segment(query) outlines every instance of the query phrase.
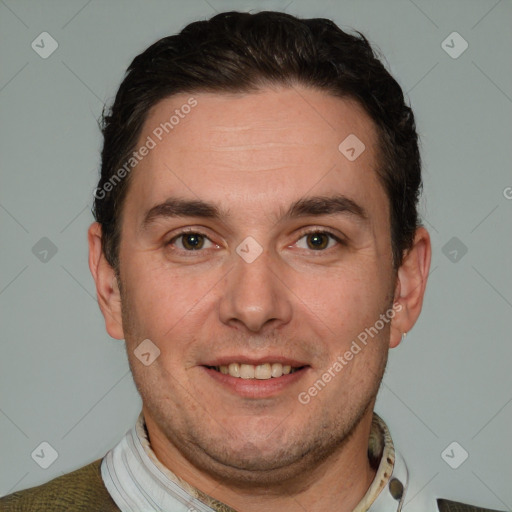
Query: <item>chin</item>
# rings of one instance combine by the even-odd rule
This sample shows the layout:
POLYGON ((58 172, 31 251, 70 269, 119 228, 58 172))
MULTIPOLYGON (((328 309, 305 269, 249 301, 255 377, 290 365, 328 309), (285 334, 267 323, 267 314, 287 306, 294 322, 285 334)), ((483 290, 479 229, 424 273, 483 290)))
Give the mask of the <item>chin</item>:
POLYGON ((273 450, 267 446, 264 453, 253 445, 247 446, 245 451, 233 451, 229 448, 219 454, 217 449, 214 453, 203 452, 203 456, 208 456, 209 460, 206 464, 204 460, 200 462, 202 467, 209 467, 210 472, 224 481, 229 481, 238 487, 250 486, 255 487, 273 485, 280 481, 284 482, 301 474, 310 463, 304 455, 298 451, 297 447, 283 450, 282 446, 273 450))
POLYGON ((307 432, 294 430, 278 433, 279 428, 272 432, 267 429, 261 433, 255 433, 250 436, 230 435, 226 437, 226 431, 222 432, 216 439, 202 437, 196 438, 195 449, 188 452, 196 466, 204 468, 208 467, 208 471, 225 480, 229 479, 234 484, 241 486, 247 485, 256 486, 274 485, 279 481, 283 482, 304 473, 308 468, 329 456, 337 440, 319 437, 317 432, 307 432))

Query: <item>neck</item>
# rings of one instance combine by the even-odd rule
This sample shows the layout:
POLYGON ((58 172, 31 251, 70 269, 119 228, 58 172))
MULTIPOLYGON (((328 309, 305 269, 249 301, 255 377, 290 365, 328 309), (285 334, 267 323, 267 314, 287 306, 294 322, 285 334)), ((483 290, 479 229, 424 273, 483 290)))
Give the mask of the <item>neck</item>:
POLYGON ((277 478, 274 484, 242 486, 196 467, 186 459, 178 449, 170 443, 150 417, 145 414, 147 428, 152 448, 159 461, 176 475, 205 494, 235 509, 247 512, 260 511, 264 509, 278 510, 282 512, 295 511, 302 508, 310 512, 323 511, 330 509, 345 512, 353 511, 366 492, 375 476, 375 470, 371 467, 367 454, 369 437, 373 413, 371 407, 344 443, 330 455, 312 467, 296 476, 284 480, 277 478))

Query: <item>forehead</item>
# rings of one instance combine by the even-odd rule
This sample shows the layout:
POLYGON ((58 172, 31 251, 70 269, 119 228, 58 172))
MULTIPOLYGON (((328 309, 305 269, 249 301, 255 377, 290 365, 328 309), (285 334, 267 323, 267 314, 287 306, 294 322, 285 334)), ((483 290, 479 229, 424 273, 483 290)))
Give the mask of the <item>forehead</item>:
POLYGON ((379 201, 371 207, 385 208, 387 202, 375 173, 377 136, 374 123, 355 101, 334 97, 322 91, 295 87, 279 89, 266 89, 250 94, 204 93, 175 95, 156 104, 147 117, 137 147, 152 146, 134 169, 126 206, 130 210, 144 209, 175 195, 217 202, 226 207, 243 207, 245 213, 260 211, 263 204, 266 210, 284 208, 292 201, 307 195, 325 195, 335 191, 361 197, 365 195, 379 201))

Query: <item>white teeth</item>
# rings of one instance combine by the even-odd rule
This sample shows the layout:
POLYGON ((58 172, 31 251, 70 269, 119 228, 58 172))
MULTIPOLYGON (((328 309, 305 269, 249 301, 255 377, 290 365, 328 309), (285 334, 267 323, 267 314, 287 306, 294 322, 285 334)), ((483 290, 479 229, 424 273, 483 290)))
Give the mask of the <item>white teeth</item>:
POLYGON ((281 364, 277 363, 273 363, 271 367, 271 376, 274 378, 281 377, 282 375, 283 366, 281 364))
POLYGON ((238 363, 231 363, 228 368, 228 374, 234 377, 240 377, 240 367, 238 363))
POLYGON ((238 378, 247 379, 267 380, 271 378, 277 378, 292 373, 298 369, 296 368, 292 369, 291 365, 283 365, 279 363, 267 363, 256 365, 232 363, 228 365, 222 365, 215 368, 223 374, 238 378))
POLYGON ((243 379, 253 379, 255 376, 255 367, 252 365, 245 364, 241 364, 240 367, 240 377, 243 379))
POLYGON ((264 364, 256 366, 255 371, 255 378, 258 379, 263 380, 272 378, 271 377, 271 365, 269 364, 264 364))

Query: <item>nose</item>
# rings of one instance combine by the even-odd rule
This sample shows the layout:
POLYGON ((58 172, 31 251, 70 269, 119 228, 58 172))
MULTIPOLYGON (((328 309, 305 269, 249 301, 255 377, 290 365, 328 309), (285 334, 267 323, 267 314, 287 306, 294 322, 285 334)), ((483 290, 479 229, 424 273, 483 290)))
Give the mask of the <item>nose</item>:
POLYGON ((226 276, 225 286, 220 301, 219 315, 222 323, 241 329, 246 329, 254 333, 260 332, 271 328, 275 329, 289 322, 292 316, 292 293, 286 286, 283 279, 279 277, 279 264, 265 251, 255 260, 249 263, 236 254, 234 256, 234 268, 226 276))

